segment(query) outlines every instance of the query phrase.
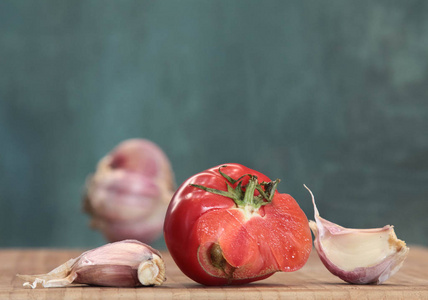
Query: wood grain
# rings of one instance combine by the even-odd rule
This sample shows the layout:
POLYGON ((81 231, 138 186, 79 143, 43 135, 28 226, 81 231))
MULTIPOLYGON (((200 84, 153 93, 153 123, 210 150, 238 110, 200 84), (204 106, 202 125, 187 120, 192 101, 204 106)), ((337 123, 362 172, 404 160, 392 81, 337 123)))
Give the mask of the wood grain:
POLYGON ((64 288, 44 288, 30 289, 22 286, 23 281, 16 277, 16 273, 25 274, 33 274, 46 273, 70 258, 78 256, 83 251, 77 250, 31 249, 6 249, 0 250, 0 299, 172 299, 278 299, 424 299, 428 299, 428 248, 413 246, 408 257, 400 271, 382 285, 372 285, 364 286, 347 284, 329 273, 322 264, 314 250, 308 262, 301 270, 291 273, 278 273, 262 281, 242 286, 206 287, 195 283, 182 274, 168 254, 164 253, 167 269, 167 282, 159 287, 123 288, 112 288, 77 285, 64 288))

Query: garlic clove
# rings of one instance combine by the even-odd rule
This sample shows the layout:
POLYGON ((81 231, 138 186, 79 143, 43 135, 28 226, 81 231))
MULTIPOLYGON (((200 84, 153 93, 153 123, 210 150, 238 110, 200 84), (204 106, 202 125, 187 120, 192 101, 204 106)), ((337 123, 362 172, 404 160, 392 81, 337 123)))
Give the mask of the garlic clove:
POLYGON ((134 240, 127 240, 109 244, 85 252, 78 257, 70 260, 46 274, 34 275, 16 275, 26 281, 23 285, 35 288, 39 283, 44 287, 61 287, 73 284, 85 284, 102 286, 121 287, 130 287, 154 285, 161 285, 165 280, 165 265, 160 252, 141 242, 134 240))
POLYGON ((175 190, 175 183, 173 171, 168 158, 158 146, 150 141, 142 139, 130 139, 122 142, 98 162, 96 172, 87 178, 84 201, 84 210, 92 216, 91 227, 100 230, 108 241, 113 242, 128 239, 135 239, 146 243, 150 243, 160 237, 162 233, 164 219, 169 202, 175 190))
POLYGON ((332 274, 337 276, 347 282, 357 284, 380 284, 389 278, 399 270, 408 254, 409 250, 404 241, 398 239, 394 231, 393 226, 387 225, 382 228, 368 229, 352 229, 343 227, 322 218, 319 214, 312 192, 305 186, 311 195, 315 214, 315 221, 308 222, 315 237, 314 245, 321 260, 326 267, 332 274))

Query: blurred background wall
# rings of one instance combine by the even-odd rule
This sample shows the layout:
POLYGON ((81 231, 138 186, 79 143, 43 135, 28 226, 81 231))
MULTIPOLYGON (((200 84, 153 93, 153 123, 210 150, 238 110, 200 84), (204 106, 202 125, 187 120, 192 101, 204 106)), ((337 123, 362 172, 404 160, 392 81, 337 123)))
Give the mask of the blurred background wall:
MULTIPOLYGON (((4 0, 0 3, 0 247, 94 247, 105 242, 101 234, 88 228, 89 217, 82 213, 81 197, 86 176, 93 172, 99 159, 124 139, 135 137, 150 139, 159 145, 169 157, 179 184, 193 174, 221 163, 238 162, 282 181, 278 189, 294 196, 310 219, 314 217, 310 196, 303 186, 304 182, 314 192, 321 216, 347 227, 380 227, 387 224, 395 225, 397 235, 411 244, 428 245, 428 64, 428 1, 203 1, 36 1, 4 0)), ((160 238, 155 245, 162 247, 164 242, 160 238)))

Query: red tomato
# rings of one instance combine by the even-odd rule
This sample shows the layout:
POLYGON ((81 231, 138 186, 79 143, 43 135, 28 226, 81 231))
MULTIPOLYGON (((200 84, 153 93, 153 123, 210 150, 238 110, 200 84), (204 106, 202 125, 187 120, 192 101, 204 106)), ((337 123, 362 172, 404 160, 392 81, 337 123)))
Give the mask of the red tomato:
POLYGON ((263 174, 238 164, 228 164, 209 169, 193 176, 183 183, 174 195, 169 205, 164 225, 164 235, 167 247, 177 265, 185 275, 197 282, 207 285, 241 284, 266 278, 278 271, 294 271, 299 269, 307 262, 312 246, 312 239, 306 216, 297 203, 290 195, 277 193, 276 186, 280 180, 272 181, 263 174))

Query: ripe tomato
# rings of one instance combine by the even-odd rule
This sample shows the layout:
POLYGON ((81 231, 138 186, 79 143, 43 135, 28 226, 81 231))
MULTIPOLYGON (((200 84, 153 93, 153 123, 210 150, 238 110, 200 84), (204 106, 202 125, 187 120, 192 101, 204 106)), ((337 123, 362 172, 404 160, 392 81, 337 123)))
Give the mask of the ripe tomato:
POLYGON ((299 269, 307 262, 312 246, 312 239, 306 216, 294 199, 289 194, 280 194, 276 189, 279 180, 273 181, 263 174, 238 164, 228 164, 209 169, 193 176, 183 183, 175 193, 169 205, 164 225, 164 235, 167 247, 177 265, 185 275, 197 282, 207 285, 241 284, 266 278, 278 271, 294 271, 299 269))

